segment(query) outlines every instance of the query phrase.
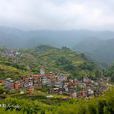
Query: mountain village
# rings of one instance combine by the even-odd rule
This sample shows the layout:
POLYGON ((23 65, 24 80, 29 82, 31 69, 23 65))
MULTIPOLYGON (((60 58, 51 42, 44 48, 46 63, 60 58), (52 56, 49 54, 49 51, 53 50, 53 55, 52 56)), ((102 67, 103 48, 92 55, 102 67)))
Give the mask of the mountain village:
POLYGON ((97 96, 101 94, 106 90, 109 84, 109 78, 102 78, 98 80, 93 80, 86 77, 81 79, 82 80, 72 79, 67 76, 63 74, 55 74, 51 72, 48 74, 46 74, 44 65, 43 67, 42 65, 40 69, 40 74, 33 74, 29 76, 23 76, 18 80, 14 80, 10 78, 3 80, 1 78, 0 83, 4 85, 5 88, 9 91, 15 90, 17 92, 21 94, 25 94, 32 95, 36 89, 40 89, 47 88, 47 93, 51 96, 46 96, 49 97, 53 97, 53 94, 67 95, 68 96, 71 98, 88 98, 93 96, 97 96))

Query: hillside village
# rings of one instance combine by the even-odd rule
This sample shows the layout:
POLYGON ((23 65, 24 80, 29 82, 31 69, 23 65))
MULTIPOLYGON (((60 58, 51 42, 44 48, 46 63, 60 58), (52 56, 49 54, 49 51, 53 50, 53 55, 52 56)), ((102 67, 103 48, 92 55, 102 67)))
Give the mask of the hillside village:
MULTIPOLYGON (((97 96, 101 94, 102 94, 103 91, 107 90, 108 85, 109 81, 109 78, 104 77, 102 78, 98 78, 94 80, 86 76, 85 77, 81 77, 81 79, 73 78, 69 77, 69 75, 64 73, 46 72, 46 68, 47 67, 41 66, 39 71, 41 72, 36 74, 34 73, 29 73, 28 75, 20 76, 20 77, 16 79, 9 77, 8 77, 4 79, 1 78, 0 82, 4 85, 5 89, 9 91, 15 90, 16 92, 16 93, 32 95, 33 94, 35 90, 39 89, 41 90, 45 88, 47 89, 47 93, 51 95, 55 94, 66 95, 72 98, 83 97, 85 98, 93 96, 97 96)), ((8 49, 4 49, 6 50, 1 51, 1 56, 4 57, 8 57, 12 58, 12 60, 16 58, 18 56, 22 56, 21 52, 17 50, 8 49)))
MULTIPOLYGON (((47 93, 51 95, 55 94, 66 95, 72 98, 86 98, 94 96, 97 96, 101 94, 106 90, 107 90, 108 85, 109 81, 109 78, 101 78, 97 80, 93 80, 86 77, 84 78, 81 79, 83 80, 72 79, 67 76, 63 74, 55 74, 51 72, 48 74, 46 74, 44 65, 43 67, 42 65, 40 69, 40 74, 32 74, 28 76, 23 76, 18 80, 14 80, 10 78, 8 78, 4 80, 0 80, 0 81, 8 91, 15 90, 19 93, 22 94, 27 94, 32 95, 36 89, 40 89, 40 90, 44 88, 48 88, 47 91, 47 93)), ((52 97, 54 96, 49 96, 52 97)))
POLYGON ((0 114, 114 114, 114 46, 114 7, 114 0, 45 0, 1 0, 0 5, 0 114))
MULTIPOLYGON (((10 110, 23 111, 23 113, 25 109, 28 114, 28 110, 34 110, 32 109, 39 111, 39 106, 41 111, 44 110, 50 111, 50 110, 55 112, 55 107, 64 106, 66 110, 66 107, 63 105, 69 103, 67 104, 71 105, 74 103, 80 103, 76 101, 82 101, 82 103, 80 107, 82 111, 82 107, 83 101, 88 102, 92 100, 92 104, 93 102, 92 98, 93 100, 94 98, 96 102, 96 99, 102 97, 104 98, 105 93, 112 87, 111 82, 113 78, 113 76, 109 78, 110 74, 107 75, 107 74, 103 72, 103 70, 94 63, 87 59, 85 55, 73 51, 68 48, 64 47, 65 48, 57 48, 46 46, 41 46, 36 48, 30 49, 8 49, 6 48, 0 49, 0 101, 3 102, 3 101, 7 103, 9 105, 6 105, 5 110, 10 110), (16 108, 11 104, 15 104, 16 102, 16 108), (27 103, 27 105, 25 104, 23 103, 27 103), (38 105, 41 104, 40 106, 38 105)), ((114 71, 112 70, 114 69, 110 70, 108 71, 114 71)), ((60 114, 60 112, 57 113, 60 114)), ((85 106, 87 105, 86 103, 85 106)))

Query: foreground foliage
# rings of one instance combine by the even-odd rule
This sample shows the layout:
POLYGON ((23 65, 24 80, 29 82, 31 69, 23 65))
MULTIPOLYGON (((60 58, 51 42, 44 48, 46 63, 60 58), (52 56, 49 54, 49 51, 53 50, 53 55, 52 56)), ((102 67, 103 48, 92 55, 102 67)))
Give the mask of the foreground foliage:
POLYGON ((51 105, 51 102, 52 98, 50 101, 50 105, 39 101, 36 99, 37 100, 23 99, 9 98, 4 101, 1 102, 1 104, 3 103, 7 104, 7 107, 5 109, 1 108, 0 109, 0 113, 6 114, 114 114, 114 88, 113 88, 111 89, 110 89, 105 93, 103 95, 96 98, 91 98, 87 100, 83 99, 73 99, 67 100, 63 102, 59 103, 59 101, 55 104, 51 105), (17 105, 21 106, 16 108, 10 106, 15 106, 17 105), (8 106, 9 103, 9 108, 8 106))

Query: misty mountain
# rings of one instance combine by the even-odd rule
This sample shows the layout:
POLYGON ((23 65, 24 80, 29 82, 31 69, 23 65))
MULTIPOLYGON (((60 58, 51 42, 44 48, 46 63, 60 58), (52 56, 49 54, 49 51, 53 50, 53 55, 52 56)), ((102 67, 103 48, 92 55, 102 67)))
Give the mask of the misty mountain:
POLYGON ((10 48, 25 48, 34 47, 40 45, 50 45, 58 47, 66 46, 71 48, 78 44, 82 41, 85 42, 88 38, 92 40, 97 39, 109 39, 113 38, 114 34, 114 32, 106 31, 97 31, 79 30, 69 30, 63 31, 45 30, 27 31, 20 30, 13 28, 4 27, 0 27, 0 45, 3 46, 10 48))
POLYGON ((102 42, 103 44, 104 40, 97 38, 87 38, 89 39, 85 39, 80 42, 76 45, 75 49, 79 51, 90 53, 94 50, 101 45, 102 42))
POLYGON ((23 48, 34 47, 39 45, 46 44, 46 45, 48 44, 50 45, 59 47, 64 46, 69 46, 67 47, 74 45, 78 42, 81 41, 81 36, 83 39, 83 35, 77 31, 52 31, 46 30, 30 31, 24 31, 13 28, 0 27, 0 45, 3 46, 11 48, 23 48))
POLYGON ((81 41, 80 43, 75 46, 75 50, 76 50, 86 53, 86 55, 88 55, 91 59, 95 60, 100 63, 112 64, 110 63, 114 62, 114 50, 113 52, 114 46, 114 39, 103 40, 101 39, 89 39, 87 40, 81 41))

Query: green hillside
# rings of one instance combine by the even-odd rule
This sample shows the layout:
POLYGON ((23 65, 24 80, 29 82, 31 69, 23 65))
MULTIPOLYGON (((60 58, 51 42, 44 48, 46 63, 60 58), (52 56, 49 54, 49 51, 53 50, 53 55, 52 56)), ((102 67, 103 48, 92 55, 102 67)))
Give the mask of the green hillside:
MULTIPOLYGON (((75 46, 75 50, 77 50, 86 54, 87 56, 93 60, 98 62, 98 63, 110 65, 114 62, 114 55, 113 51, 114 47, 114 39, 103 40, 95 38, 89 38, 87 39, 82 41, 78 44, 75 46)), ((105 66, 106 68, 106 65, 105 66)))
POLYGON ((64 47, 60 49, 58 48, 53 47, 44 45, 31 49, 17 49, 13 50, 9 49, 1 49, 0 54, 1 52, 0 64, 2 68, 1 69, 0 74, 4 74, 0 77, 4 77, 5 73, 2 72, 5 71, 6 71, 6 74, 8 74, 7 72, 11 72, 11 76, 23 74, 23 72, 32 73, 39 73, 39 70, 41 65, 45 66, 46 72, 63 73, 70 76, 75 77, 89 76, 92 77, 98 76, 98 71, 99 73, 98 67, 96 64, 86 59, 85 55, 84 54, 80 54, 73 51, 68 48, 64 47))
MULTIPOLYGON (((51 72, 56 73, 62 73, 68 76, 72 77, 81 78, 85 76, 87 76, 95 79, 96 77, 101 76, 101 71, 99 67, 94 63, 87 59, 85 55, 83 54, 77 53, 73 51, 68 48, 64 47, 60 49, 61 48, 59 48, 52 47, 50 46, 43 45, 38 47, 29 49, 8 49, 4 48, 0 49, 0 78, 11 78, 9 77, 16 79, 21 76, 25 76, 30 74, 33 73, 33 74, 40 73, 40 67, 43 65, 45 68, 47 73, 51 72)), ((0 109, 0 112, 4 114, 6 113, 11 114, 17 114, 15 113, 22 114, 38 114, 36 113, 43 114, 113 114, 113 99, 112 95, 114 92, 114 90, 110 87, 108 92, 103 93, 101 96, 86 99, 82 98, 71 99, 71 98, 65 95, 53 94, 53 98, 46 98, 48 97, 46 96, 51 95, 44 90, 48 88, 45 88, 37 90, 34 91, 34 94, 30 95, 26 94, 27 93, 23 94, 17 93, 20 91, 11 91, 11 94, 10 92, 5 90, 1 84, 0 89, 1 93, 2 91, 1 97, 5 96, 6 98, 0 101, 0 104, 6 104, 6 107, 0 109), (17 106, 16 108, 12 106, 17 106), (5 94, 3 93, 6 92, 5 94)))

